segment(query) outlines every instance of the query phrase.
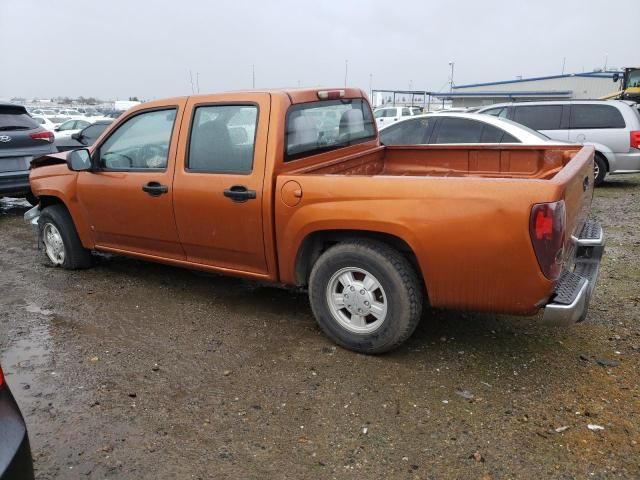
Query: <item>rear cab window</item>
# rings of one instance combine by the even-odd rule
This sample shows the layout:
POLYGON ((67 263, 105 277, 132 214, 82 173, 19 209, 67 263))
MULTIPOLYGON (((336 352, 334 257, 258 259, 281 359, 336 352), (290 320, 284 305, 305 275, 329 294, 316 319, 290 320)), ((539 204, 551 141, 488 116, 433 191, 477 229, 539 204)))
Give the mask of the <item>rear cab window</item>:
POLYGON ((295 105, 289 108, 286 118, 285 149, 285 162, 376 139, 374 121, 367 103, 362 98, 350 99, 328 100, 295 105))

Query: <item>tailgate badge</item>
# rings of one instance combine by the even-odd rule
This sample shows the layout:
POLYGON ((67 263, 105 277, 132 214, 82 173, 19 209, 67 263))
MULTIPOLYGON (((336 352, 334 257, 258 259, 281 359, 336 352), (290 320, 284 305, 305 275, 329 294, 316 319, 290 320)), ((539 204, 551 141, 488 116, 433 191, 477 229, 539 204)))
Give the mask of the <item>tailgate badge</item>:
POLYGON ((1 135, 0 138, 0 142, 7 143, 12 140, 12 137, 11 137, 7 135, 1 135))

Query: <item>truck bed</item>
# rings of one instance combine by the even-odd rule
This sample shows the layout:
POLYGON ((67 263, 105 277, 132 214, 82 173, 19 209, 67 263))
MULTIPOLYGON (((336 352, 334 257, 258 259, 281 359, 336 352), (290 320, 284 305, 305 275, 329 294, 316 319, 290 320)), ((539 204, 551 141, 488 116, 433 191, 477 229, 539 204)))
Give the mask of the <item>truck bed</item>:
POLYGON ((467 177, 538 179, 552 179, 580 150, 581 146, 517 146, 471 146, 467 145, 453 146, 423 145, 419 146, 384 146, 345 158, 326 162, 297 170, 294 173, 377 176, 467 177))

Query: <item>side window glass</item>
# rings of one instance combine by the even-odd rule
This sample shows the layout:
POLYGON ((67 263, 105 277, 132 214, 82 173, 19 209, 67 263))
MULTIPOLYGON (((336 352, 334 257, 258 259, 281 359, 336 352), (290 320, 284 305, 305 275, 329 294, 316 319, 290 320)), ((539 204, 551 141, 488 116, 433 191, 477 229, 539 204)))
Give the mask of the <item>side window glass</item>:
POLYGON ((410 116, 411 114, 411 113, 409 109, 410 108, 403 108, 402 111, 402 116, 410 116))
POLYGON ((523 143, 514 137, 510 134, 506 132, 505 131, 503 137, 502 135, 501 143, 523 143))
POLYGON ((438 144, 457 143, 479 143, 480 141, 483 128, 483 124, 475 121, 459 118, 442 118, 438 130, 437 138, 434 143, 438 144))
POLYGON ((255 136, 258 114, 258 107, 251 105, 218 105, 197 107, 193 119, 190 136, 187 168, 192 171, 216 173, 236 173, 247 174, 252 171, 254 152, 255 136))
POLYGON ((176 109, 167 109, 148 112, 135 115, 117 128, 101 146, 99 150, 99 166, 104 169, 121 170, 156 169, 166 169, 167 163, 169 146, 176 115, 176 109))
POLYGON ((500 143, 501 140, 505 132, 498 128, 488 124, 485 124, 482 132, 481 139, 481 143, 500 143))
POLYGON ((390 109, 386 109, 384 117, 387 118, 392 118, 396 116, 397 110, 394 108, 390 109))
POLYGON ((385 145, 404 145, 425 144, 425 136, 429 126, 429 124, 432 120, 428 118, 424 118, 414 120, 404 121, 382 130, 380 133, 380 141, 385 145))
POLYGON ((533 106, 519 106, 515 107, 515 112, 514 121, 515 121, 535 130, 555 130, 560 129, 562 114, 562 105, 535 105, 533 106))
POLYGON ((570 128, 577 129, 600 129, 625 128, 626 126, 624 119, 618 109, 612 106, 606 105, 584 104, 573 104, 571 108, 571 115, 570 128))

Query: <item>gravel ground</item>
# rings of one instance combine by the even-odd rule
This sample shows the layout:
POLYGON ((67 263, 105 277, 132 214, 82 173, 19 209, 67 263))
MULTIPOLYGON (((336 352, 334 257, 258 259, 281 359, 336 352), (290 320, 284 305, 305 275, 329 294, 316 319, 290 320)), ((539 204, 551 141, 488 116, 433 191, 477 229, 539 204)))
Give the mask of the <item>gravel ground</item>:
POLYGON ((415 335, 399 351, 383 356, 362 356, 333 346, 316 327, 305 294, 226 277, 212 276, 118 257, 104 258, 91 271, 69 272, 38 265, 34 237, 21 218, 26 204, 0 199, 0 361, 27 420, 38 479, 299 478, 408 478, 441 479, 640 478, 640 469, 640 213, 640 175, 616 176, 596 192, 592 211, 605 228, 608 241, 599 283, 587 322, 568 329, 548 329, 535 324, 537 320, 428 310, 415 335), (588 424, 600 425, 603 430, 591 431, 588 424))

